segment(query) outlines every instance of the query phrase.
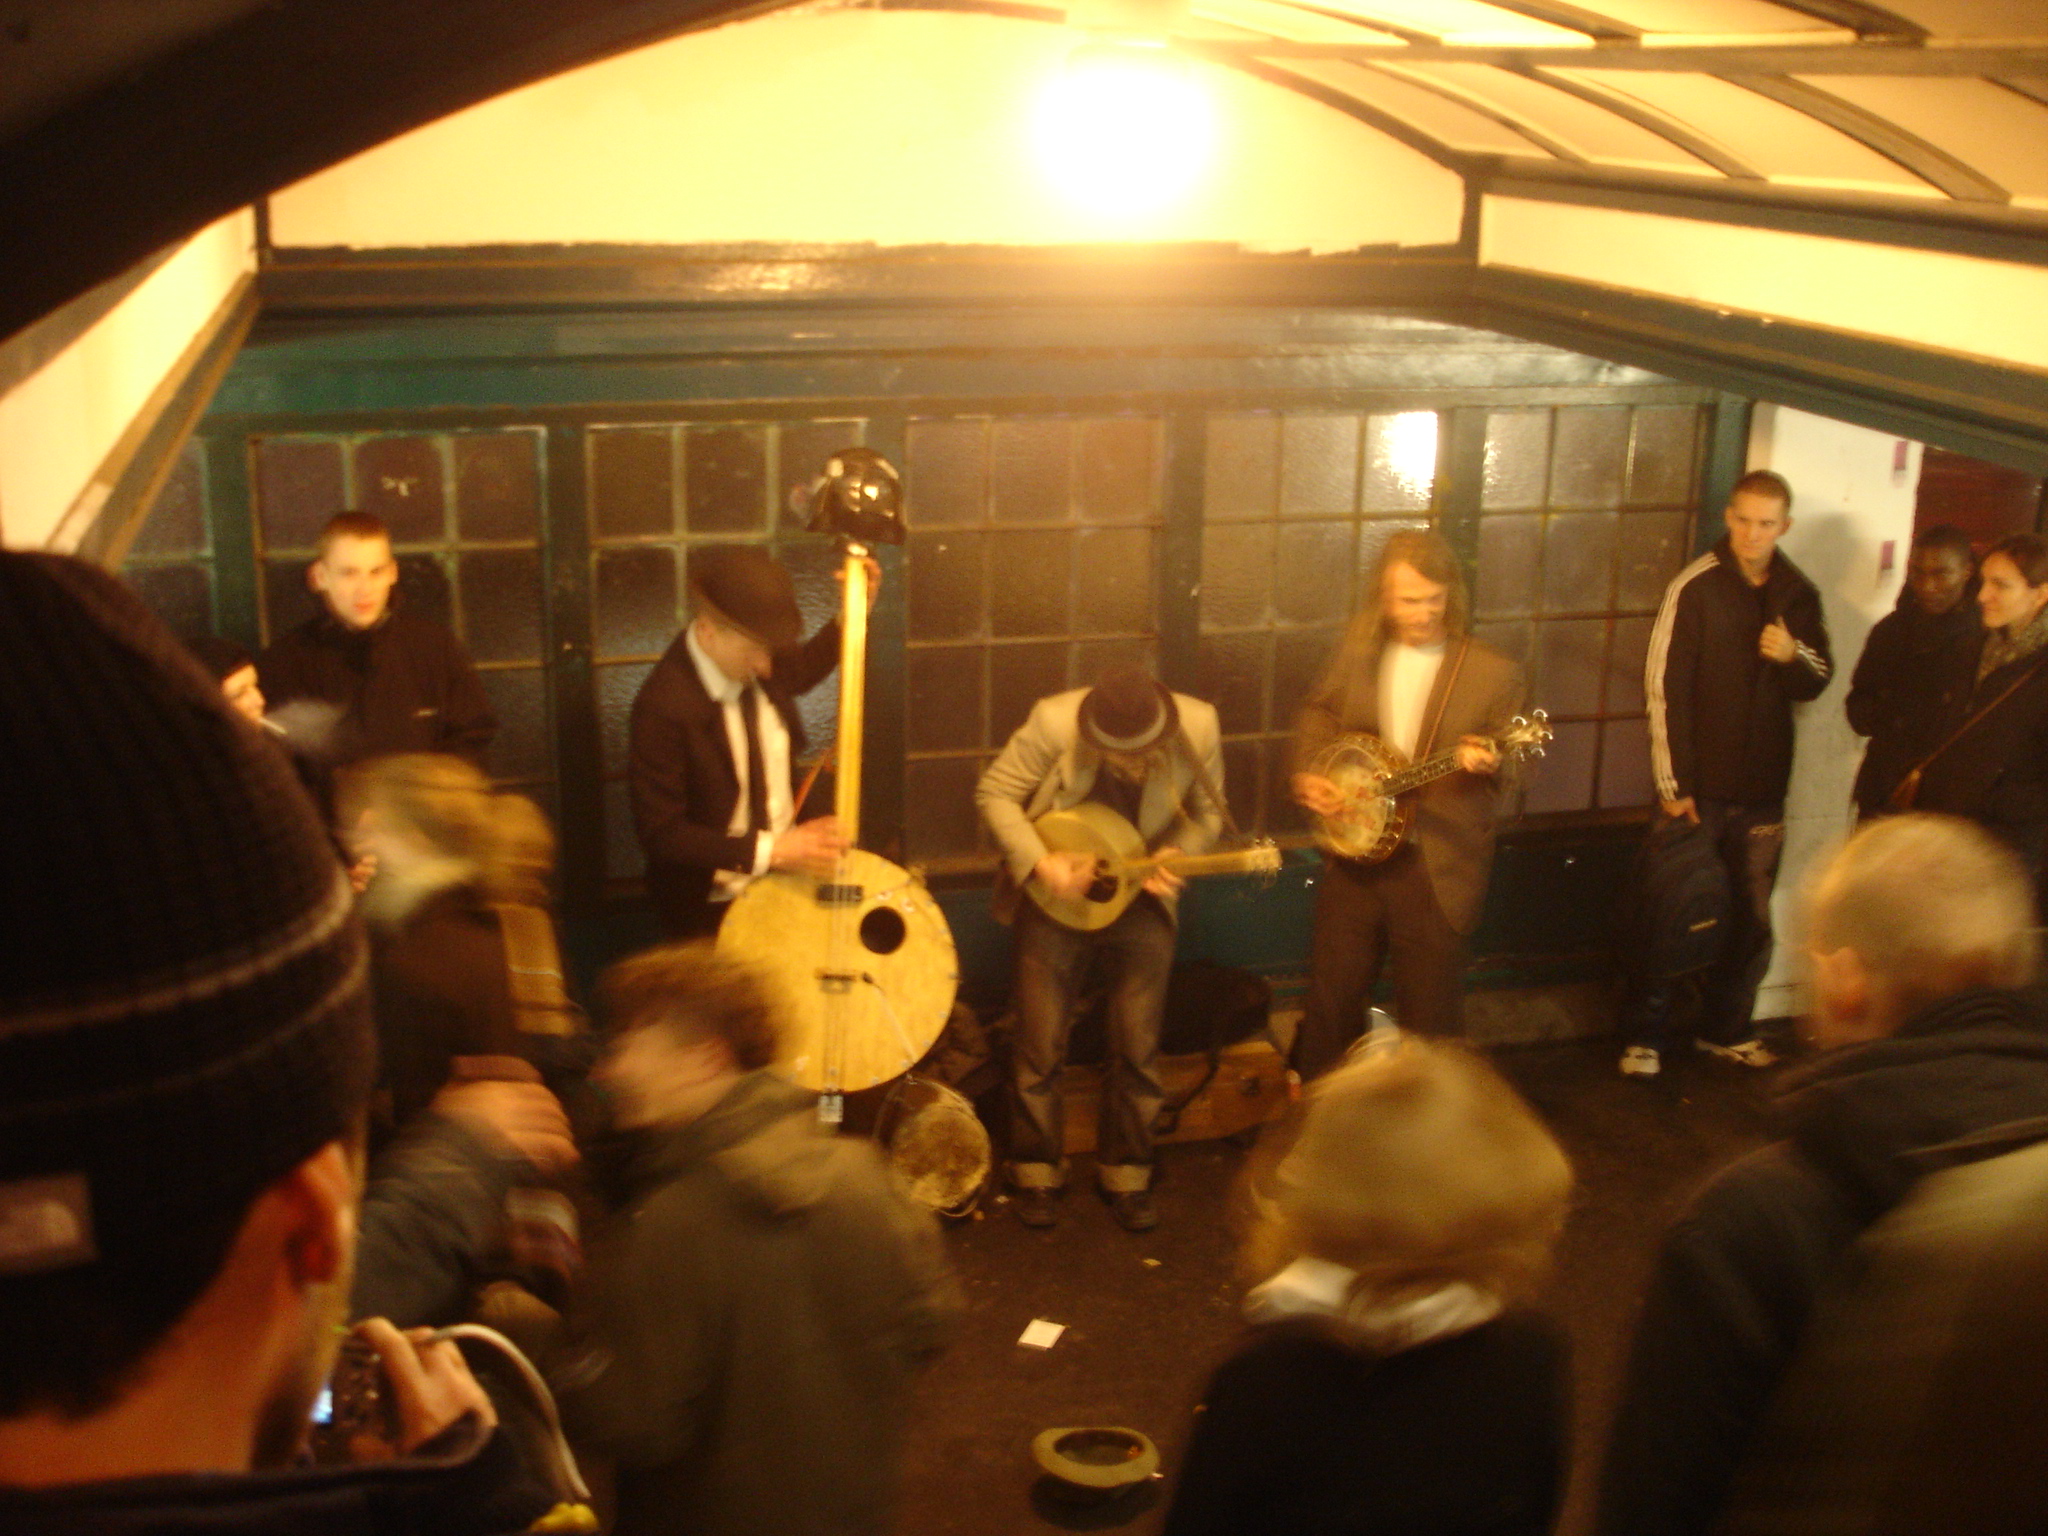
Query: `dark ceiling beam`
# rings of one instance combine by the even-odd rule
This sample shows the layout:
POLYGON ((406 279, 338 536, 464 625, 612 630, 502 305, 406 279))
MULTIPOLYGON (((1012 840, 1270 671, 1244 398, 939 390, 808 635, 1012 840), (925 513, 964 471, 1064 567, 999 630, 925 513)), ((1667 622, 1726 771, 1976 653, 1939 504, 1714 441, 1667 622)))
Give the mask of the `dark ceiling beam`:
POLYGON ((1580 80, 1549 71, 1524 70, 1517 73, 1618 116, 1662 138, 1729 177, 1740 180, 1762 181, 1764 172, 1717 141, 1676 118, 1636 98, 1602 84, 1580 80))
POLYGON ((2010 191, 1932 143, 1849 101, 1802 81, 1769 75, 1723 75, 1722 79, 1800 112, 1844 134, 1960 201, 2010 203, 2010 191))
POLYGON ((2013 75, 1994 77, 1990 83, 2043 105, 2048 105, 2048 73, 2029 77, 2013 75))
POLYGON ((1780 8, 1851 29, 1864 41, 1922 43, 1930 36, 1927 29, 1903 16, 1857 0, 1773 0, 1780 8))
POLYGON ((1348 117, 1384 133, 1449 170, 1468 178, 1475 161, 1472 155, 1449 146, 1410 121, 1338 89, 1281 67, 1250 58, 1221 60, 1245 74, 1311 99, 1348 117))
POLYGON ((1738 74, 1929 76, 1960 77, 2048 75, 2048 45, 2036 42, 2006 46, 1913 46, 1872 43, 1828 45, 1779 44, 1550 47, 1443 44, 1413 46, 1274 41, 1181 41, 1188 51, 1219 55, 1251 52, 1273 59, 1316 57, 1360 62, 1473 63, 1518 69, 1551 67, 1627 71, 1738 74))
POLYGON ((149 61, 0 146, 0 337, 4 337, 194 230, 285 185, 413 128, 531 81, 742 12, 731 0, 312 0, 277 0, 149 61))

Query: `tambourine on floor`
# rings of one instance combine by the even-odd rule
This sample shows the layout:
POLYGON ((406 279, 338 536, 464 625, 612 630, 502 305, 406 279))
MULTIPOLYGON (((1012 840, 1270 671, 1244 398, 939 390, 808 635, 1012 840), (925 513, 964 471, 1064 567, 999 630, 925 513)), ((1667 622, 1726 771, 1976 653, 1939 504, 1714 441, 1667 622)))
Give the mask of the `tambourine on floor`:
POLYGON ((906 1195, 915 1203, 945 1216, 962 1217, 972 1214, 985 1191, 993 1165, 990 1137, 970 1101, 950 1086, 912 1074, 889 1086, 873 1131, 906 1195))

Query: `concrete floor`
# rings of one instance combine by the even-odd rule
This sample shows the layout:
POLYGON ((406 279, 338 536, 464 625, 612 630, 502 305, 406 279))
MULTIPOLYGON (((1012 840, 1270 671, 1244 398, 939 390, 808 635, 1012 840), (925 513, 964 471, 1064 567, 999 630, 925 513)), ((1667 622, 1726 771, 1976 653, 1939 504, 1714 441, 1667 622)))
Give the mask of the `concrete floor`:
MULTIPOLYGON (((1000 1202, 948 1231, 948 1241, 970 1304, 962 1337, 922 1383, 911 1426, 900 1528, 907 1536, 994 1536, 1082 1527, 1037 1489, 1028 1448, 1034 1433, 1053 1426, 1124 1423, 1158 1442, 1170 1478, 1202 1383, 1240 1334, 1229 1200, 1247 1153, 1227 1142, 1165 1148, 1158 1194, 1162 1226, 1139 1238, 1115 1228, 1105 1207, 1078 1180, 1052 1232, 1026 1231, 1000 1202), (1066 1324, 1066 1333, 1049 1352, 1019 1347, 1017 1337, 1035 1317, 1066 1324)), ((1700 1178, 1763 1139, 1767 1083, 1742 1069, 1697 1059, 1677 1062, 1655 1081, 1620 1079, 1608 1039, 1496 1049, 1495 1059, 1552 1124, 1574 1161, 1581 1184, 1548 1302, 1573 1337, 1577 1390, 1576 1471, 1560 1531, 1572 1536, 1587 1529, 1590 1487, 1636 1303, 1659 1234, 1700 1178)), ((1109 1513, 1095 1528, 1156 1531, 1163 1507, 1155 1495, 1109 1513)))

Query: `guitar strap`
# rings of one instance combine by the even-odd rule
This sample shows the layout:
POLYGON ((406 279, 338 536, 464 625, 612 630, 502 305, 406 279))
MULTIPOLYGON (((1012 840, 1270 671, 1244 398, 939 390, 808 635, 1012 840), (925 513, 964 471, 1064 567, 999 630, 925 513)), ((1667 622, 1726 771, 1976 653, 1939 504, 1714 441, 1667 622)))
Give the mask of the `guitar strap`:
POLYGON ((1991 714, 2048 665, 2048 656, 2036 661, 1995 698, 1968 718, 1930 752, 1910 768, 1888 798, 1888 808, 1899 813, 1914 808, 1924 772, 1956 742, 1991 714))
MULTIPOLYGON (((1233 841, 1245 841, 1243 833, 1231 813, 1227 803, 1208 773, 1186 732, 1185 727, 1181 727, 1176 734, 1176 744, 1186 756, 1191 767, 1194 784, 1219 811, 1227 834, 1233 841)), ((1182 798, 1182 809, 1186 811, 1186 797, 1182 798)))
POLYGON ((1418 737, 1413 761, 1419 762, 1429 756, 1450 697, 1456 685, 1471 642, 1469 636, 1462 638, 1452 662, 1450 674, 1438 696, 1437 707, 1432 717, 1426 722, 1424 730, 1418 737))

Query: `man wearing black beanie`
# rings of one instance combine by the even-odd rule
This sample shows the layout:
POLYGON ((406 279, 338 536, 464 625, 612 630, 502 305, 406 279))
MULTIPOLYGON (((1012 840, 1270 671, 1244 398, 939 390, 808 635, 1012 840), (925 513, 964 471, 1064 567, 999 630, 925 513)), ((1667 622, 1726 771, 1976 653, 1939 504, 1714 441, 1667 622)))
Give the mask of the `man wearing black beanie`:
POLYGON ((496 1532, 521 1528, 538 1510, 506 1506, 510 1457, 487 1400, 451 1345, 407 1338, 387 1323, 365 1325, 398 1406, 398 1449, 437 1458, 360 1468, 290 1470, 346 1320, 359 1221, 373 1235, 390 1213, 362 1199, 362 1125, 374 1065, 362 938, 342 869, 287 760, 118 582, 74 560, 0 552, 0 1191, 0 1528, 10 1533, 270 1530, 496 1532))

